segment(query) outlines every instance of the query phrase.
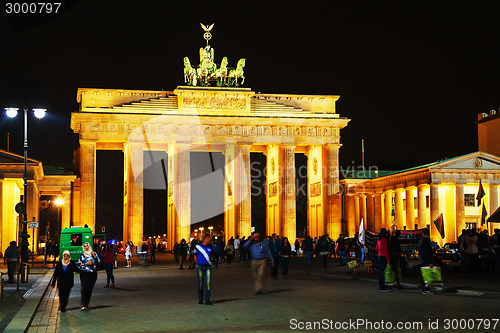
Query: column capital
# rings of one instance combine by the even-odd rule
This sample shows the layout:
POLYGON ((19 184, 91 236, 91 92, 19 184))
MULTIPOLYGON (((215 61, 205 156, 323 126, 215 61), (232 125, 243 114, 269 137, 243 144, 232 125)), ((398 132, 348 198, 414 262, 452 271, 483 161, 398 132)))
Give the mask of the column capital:
POLYGON ((326 145, 322 145, 328 150, 336 150, 341 149, 339 148, 343 145, 341 144, 324 144, 326 145))
POLYGON ((295 149, 297 146, 297 144, 289 143, 282 143, 282 147, 285 149, 295 149))
POLYGON ((79 141, 80 146, 81 145, 96 145, 98 141, 98 140, 81 139, 79 141))
POLYGON ((238 142, 237 145, 241 148, 246 148, 250 149, 253 144, 252 142, 238 142))

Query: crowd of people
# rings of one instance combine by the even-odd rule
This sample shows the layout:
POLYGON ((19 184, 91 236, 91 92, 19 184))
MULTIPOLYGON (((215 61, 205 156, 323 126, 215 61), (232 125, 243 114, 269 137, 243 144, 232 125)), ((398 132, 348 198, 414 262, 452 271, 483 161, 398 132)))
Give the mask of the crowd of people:
MULTIPOLYGON (((260 233, 256 232, 248 237, 233 236, 226 242, 221 238, 204 235, 201 240, 193 239, 189 242, 184 239, 173 245, 174 260, 179 263, 178 270, 185 270, 184 265, 188 265, 187 270, 197 270, 199 304, 211 305, 210 297, 212 268, 217 268, 224 263, 229 269, 234 262, 249 262, 254 280, 256 296, 263 293, 263 277, 267 261, 271 263, 271 278, 277 279, 280 266, 283 278, 287 280, 290 257, 304 255, 306 272, 311 273, 313 257, 320 259, 324 270, 332 258, 340 265, 346 265, 346 257, 355 256, 363 261, 367 250, 364 243, 359 241, 357 233, 353 238, 341 234, 335 241, 327 234, 314 238, 307 236, 303 239, 296 239, 292 246, 287 237, 280 238, 276 233, 266 237, 260 233)), ((113 271, 117 266, 117 256, 122 244, 112 244, 103 240, 94 250, 89 243, 83 243, 82 253, 77 262, 71 260, 69 251, 65 251, 55 267, 51 284, 59 288, 60 311, 65 312, 70 291, 74 284, 74 273, 79 273, 81 285, 81 310, 87 310, 97 278, 97 270, 104 269, 106 273, 106 284, 103 288, 115 288, 115 280, 113 271)), ((500 274, 500 229, 495 229, 491 236, 485 231, 480 232, 464 229, 457 241, 463 271, 475 273, 487 270, 500 274)), ((390 232, 383 227, 379 233, 375 249, 378 267, 379 291, 386 291, 394 288, 401 288, 401 270, 409 270, 408 263, 401 247, 399 230, 390 232), (395 277, 395 286, 387 287, 385 271, 388 266, 394 269, 395 277)), ((140 255, 140 261, 144 264, 154 263, 156 252, 165 252, 161 244, 149 239, 136 248, 129 240, 125 245, 126 268, 131 267, 131 259, 134 252, 140 255)), ((438 247, 430 238, 429 229, 422 229, 423 236, 418 243, 417 249, 421 267, 439 265, 443 262, 436 251, 438 247)), ((19 259, 19 250, 14 240, 4 253, 4 261, 8 268, 9 282, 13 282, 19 259)), ((422 279, 422 294, 433 294, 422 279)))

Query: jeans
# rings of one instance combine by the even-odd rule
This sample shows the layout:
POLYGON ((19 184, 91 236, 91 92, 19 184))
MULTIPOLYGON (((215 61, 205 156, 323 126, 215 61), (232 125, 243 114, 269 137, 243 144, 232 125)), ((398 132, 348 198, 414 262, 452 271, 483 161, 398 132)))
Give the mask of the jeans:
POLYGON ((306 261, 307 268, 309 271, 312 267, 312 263, 313 251, 306 251, 304 252, 306 261))
POLYGON ((340 258, 341 264, 345 264, 346 261, 345 256, 345 250, 338 250, 339 260, 340 258))
POLYGON ((385 282, 385 270, 387 266, 387 258, 384 256, 378 256, 378 276, 379 286, 379 290, 386 290, 387 288, 385 282))
POLYGON ((105 263, 107 264, 104 264, 107 277, 107 283, 109 286, 110 280, 114 285, 113 265, 114 264, 109 263, 105 263))
POLYGON ((282 255, 281 259, 282 265, 282 272, 284 276, 287 276, 289 263, 290 262, 290 258, 288 257, 283 257, 282 255))
POLYGON ((210 300, 210 294, 211 290, 210 286, 211 276, 211 269, 212 271, 211 265, 204 264, 206 265, 197 265, 198 281, 198 295, 199 301, 203 301, 203 297, 205 292, 205 302, 209 302, 210 300), (205 288, 203 288, 203 285, 205 285, 205 288))

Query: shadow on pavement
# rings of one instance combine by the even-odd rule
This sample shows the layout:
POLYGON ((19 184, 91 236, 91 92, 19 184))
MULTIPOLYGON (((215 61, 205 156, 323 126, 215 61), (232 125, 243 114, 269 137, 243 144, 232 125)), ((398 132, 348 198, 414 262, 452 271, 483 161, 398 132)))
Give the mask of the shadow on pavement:
POLYGON ((212 301, 213 304, 217 304, 224 303, 228 302, 241 300, 243 298, 232 298, 230 299, 224 299, 212 301))

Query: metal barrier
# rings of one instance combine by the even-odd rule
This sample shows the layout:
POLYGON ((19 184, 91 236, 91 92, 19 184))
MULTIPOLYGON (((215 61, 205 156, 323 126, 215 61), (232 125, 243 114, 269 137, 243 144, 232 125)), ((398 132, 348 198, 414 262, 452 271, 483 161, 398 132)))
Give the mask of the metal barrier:
POLYGON ((6 273, 0 272, 0 301, 4 300, 3 299, 4 285, 3 275, 6 273))
POLYGON ((27 263, 21 263, 21 283, 28 283, 29 273, 29 264, 27 263))

